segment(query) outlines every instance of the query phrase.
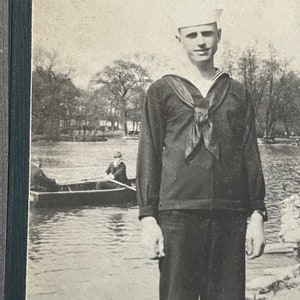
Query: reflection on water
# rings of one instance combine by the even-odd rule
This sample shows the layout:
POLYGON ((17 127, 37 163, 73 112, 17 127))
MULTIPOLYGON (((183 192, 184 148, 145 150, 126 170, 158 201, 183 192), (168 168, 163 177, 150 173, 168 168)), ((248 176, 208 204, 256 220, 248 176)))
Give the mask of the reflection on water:
MULTIPOLYGON (((30 214, 28 254, 27 299, 33 300, 72 299, 97 299, 154 300, 158 299, 158 275, 157 262, 145 259, 139 243, 140 224, 137 218, 138 211, 136 206, 103 206, 99 207, 86 207, 70 209, 31 209, 30 214)), ((127 164, 129 176, 135 176, 135 160, 137 145, 136 141, 113 141, 105 143, 87 143, 33 144, 32 157, 34 161, 41 157, 43 158, 45 172, 50 176, 65 180, 89 177, 102 174, 109 162, 111 153, 116 150, 122 150, 127 164)), ((266 229, 268 241, 278 241, 280 201, 299 189, 300 171, 299 165, 300 147, 274 145, 269 148, 261 146, 262 160, 267 186, 267 203, 270 221, 266 225, 266 229)), ((280 255, 266 255, 247 264, 248 281, 260 274, 263 268, 292 265, 294 261, 291 257, 280 255)))
POLYGON ((147 286, 155 287, 157 270, 155 264, 144 259, 139 243, 139 237, 140 225, 137 219, 137 207, 86 207, 81 209, 59 210, 33 209, 30 213, 30 224, 28 272, 28 299, 156 299, 156 289, 149 290, 145 296, 140 298, 147 286), (147 269, 147 276, 144 275, 147 269))
POLYGON ((269 214, 269 221, 267 224, 266 229, 268 240, 274 242, 278 241, 278 235, 280 224, 280 201, 296 192, 300 192, 300 148, 293 145, 272 145, 267 147, 263 146, 261 147, 262 161, 266 183, 266 198, 269 214))

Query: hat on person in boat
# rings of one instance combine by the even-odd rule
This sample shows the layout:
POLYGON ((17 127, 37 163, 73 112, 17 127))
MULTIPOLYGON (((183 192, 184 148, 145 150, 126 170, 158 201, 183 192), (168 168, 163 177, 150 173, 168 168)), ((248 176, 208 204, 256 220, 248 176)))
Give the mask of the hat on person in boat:
POLYGON ((118 152, 115 152, 113 157, 116 158, 121 158, 122 156, 121 152, 117 151, 118 152))
POLYGON ((222 13, 223 9, 218 9, 214 7, 211 3, 203 3, 203 1, 197 0, 192 0, 188 1, 185 1, 179 5, 176 6, 171 12, 171 19, 177 29, 194 26, 209 24, 218 22, 222 13))

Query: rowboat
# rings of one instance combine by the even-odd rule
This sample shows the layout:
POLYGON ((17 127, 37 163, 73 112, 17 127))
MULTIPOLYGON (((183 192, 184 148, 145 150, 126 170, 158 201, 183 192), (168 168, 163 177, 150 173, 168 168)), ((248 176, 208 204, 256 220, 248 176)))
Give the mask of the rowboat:
POLYGON ((90 206, 110 204, 124 204, 129 203, 136 204, 136 192, 133 187, 122 184, 118 188, 110 189, 96 190, 96 181, 93 182, 83 182, 68 184, 63 184, 58 186, 58 191, 48 192, 50 191, 30 191, 30 207, 59 207, 82 206, 90 205, 90 206))

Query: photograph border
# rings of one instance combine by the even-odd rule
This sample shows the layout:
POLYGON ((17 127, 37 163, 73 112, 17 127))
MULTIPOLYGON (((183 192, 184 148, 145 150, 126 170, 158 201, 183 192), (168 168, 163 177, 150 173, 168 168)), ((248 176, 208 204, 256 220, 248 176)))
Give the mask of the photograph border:
POLYGON ((1 174, 0 187, 1 207, 0 211, 1 213, 0 236, 0 254, 1 260, 0 264, 1 268, 0 279, 0 299, 4 299, 4 288, 5 266, 5 256, 6 234, 7 192, 7 186, 8 180, 7 176, 8 170, 8 64, 8 45, 9 41, 8 28, 8 0, 4 0, 0 2, 0 77, 0 127, 1 131, 0 142, 0 168, 1 174))
POLYGON ((0 15, 1 25, 0 42, 1 46, 0 60, 1 70, 0 74, 1 112, 1 140, 0 144, 1 158, 1 254, 0 299, 26 299, 26 272, 28 205, 29 166, 30 128, 30 89, 31 67, 31 42, 32 0, 26 0, 15 1, 2 0, 0 6, 0 15))

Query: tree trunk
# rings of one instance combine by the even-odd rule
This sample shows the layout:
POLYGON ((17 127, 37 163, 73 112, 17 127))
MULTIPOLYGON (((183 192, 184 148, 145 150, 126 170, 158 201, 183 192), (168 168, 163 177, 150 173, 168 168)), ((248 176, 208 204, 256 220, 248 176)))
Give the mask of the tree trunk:
POLYGON ((112 121, 112 128, 114 132, 117 128, 116 127, 116 123, 115 125, 116 121, 116 110, 114 110, 112 121))
POLYGON ((124 124, 123 122, 124 126, 123 124, 124 128, 124 135, 126 136, 128 134, 127 121, 127 117, 125 113, 124 115, 124 124))
POLYGON ((110 105, 109 120, 110 118, 111 126, 111 130, 114 131, 115 131, 115 110, 113 113, 113 109, 112 105, 110 105))
POLYGON ((53 117, 47 120, 46 119, 45 126, 45 131, 46 137, 48 140, 55 141, 59 140, 60 135, 59 130, 59 118, 55 118, 53 117))

